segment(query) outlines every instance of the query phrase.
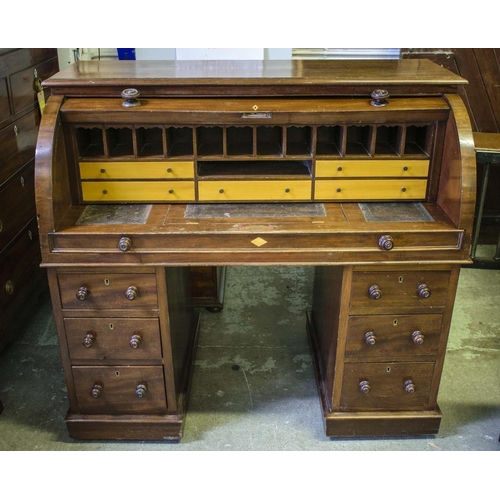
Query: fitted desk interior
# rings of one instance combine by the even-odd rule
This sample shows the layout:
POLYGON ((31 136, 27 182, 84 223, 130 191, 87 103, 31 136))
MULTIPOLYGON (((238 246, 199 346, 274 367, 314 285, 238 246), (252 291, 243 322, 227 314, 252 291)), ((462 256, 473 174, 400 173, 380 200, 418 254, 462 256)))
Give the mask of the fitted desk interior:
POLYGON ((274 62, 80 62, 46 81, 52 92, 41 124, 36 163, 36 193, 43 266, 47 268, 70 404, 66 421, 71 436, 80 439, 181 439, 199 323, 192 306, 189 272, 193 266, 262 265, 315 265, 312 309, 304 320, 311 340, 327 436, 401 436, 438 433, 441 416, 437 398, 460 267, 468 262, 475 193, 475 155, 468 115, 455 89, 466 81, 427 61, 375 62, 278 61, 274 62))

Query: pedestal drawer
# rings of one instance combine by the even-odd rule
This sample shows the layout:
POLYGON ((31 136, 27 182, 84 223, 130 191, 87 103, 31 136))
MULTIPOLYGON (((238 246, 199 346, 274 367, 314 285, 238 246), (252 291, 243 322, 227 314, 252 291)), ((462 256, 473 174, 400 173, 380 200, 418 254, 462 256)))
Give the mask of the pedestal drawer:
POLYGON ((434 361, 438 351, 442 320, 442 314, 423 314, 419 315, 399 315, 351 316, 348 321, 346 349, 346 359, 356 361, 396 361, 409 360, 416 356, 434 361))
POLYGON ((362 309, 362 314, 369 314, 378 312, 389 313, 393 311, 404 312, 404 309, 426 310, 434 308, 445 308, 450 279, 450 271, 404 271, 376 272, 354 272, 353 276, 350 303, 351 311, 358 308, 362 309))
POLYGON ((74 382, 79 411, 83 413, 129 414, 166 413, 166 400, 162 367, 148 366, 125 367, 121 366, 99 367, 78 366, 73 368, 74 382))
POLYGON ((111 363, 117 360, 135 361, 140 360, 147 360, 149 364, 161 362, 161 349, 158 319, 154 318, 83 318, 65 318, 64 322, 69 351, 72 362, 79 361, 95 361, 102 365, 104 360, 111 363))
POLYGON ((423 410, 428 409, 431 384, 434 370, 434 363, 345 363, 343 386, 340 405, 342 410, 357 411, 384 410, 423 410))
POLYGON ((140 274, 68 273, 58 274, 62 306, 65 309, 104 309, 157 308, 156 280, 154 274, 140 274))

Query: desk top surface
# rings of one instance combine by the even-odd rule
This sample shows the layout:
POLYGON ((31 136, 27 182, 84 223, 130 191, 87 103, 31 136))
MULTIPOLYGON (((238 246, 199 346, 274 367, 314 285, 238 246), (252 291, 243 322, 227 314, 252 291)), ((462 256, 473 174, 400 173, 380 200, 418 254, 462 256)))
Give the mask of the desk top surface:
POLYGON ((44 85, 58 92, 58 89, 72 90, 86 88, 88 93, 98 94, 98 89, 110 87, 144 86, 158 90, 160 87, 181 85, 195 87, 200 91, 203 87, 218 86, 219 90, 223 87, 263 87, 271 85, 279 89, 287 86, 314 87, 332 87, 341 93, 342 88, 367 87, 373 90, 381 86, 393 86, 417 88, 453 87, 458 85, 467 84, 466 80, 430 61, 417 59, 418 60, 368 60, 330 61, 320 60, 243 61, 80 61, 68 67, 45 81, 44 85))

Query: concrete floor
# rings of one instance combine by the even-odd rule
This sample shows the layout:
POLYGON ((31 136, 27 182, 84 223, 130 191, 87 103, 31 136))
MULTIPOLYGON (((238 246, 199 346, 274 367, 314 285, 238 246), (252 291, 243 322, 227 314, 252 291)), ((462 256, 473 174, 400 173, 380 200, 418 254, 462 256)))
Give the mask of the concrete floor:
POLYGON ((0 450, 162 450, 175 451, 198 450, 401 450, 428 451, 451 450, 500 450, 500 406, 500 271, 462 268, 439 398, 443 418, 439 434, 435 436, 400 439, 331 439, 324 436, 322 415, 305 328, 305 310, 309 307, 313 269, 309 267, 235 267, 228 269, 225 306, 221 313, 212 313, 202 310, 202 325, 189 407, 182 441, 178 443, 152 442, 92 442, 74 441, 68 437, 64 421, 68 406, 55 329, 48 292, 43 293, 20 335, 0 355, 0 397, 5 407, 0 419, 0 450))

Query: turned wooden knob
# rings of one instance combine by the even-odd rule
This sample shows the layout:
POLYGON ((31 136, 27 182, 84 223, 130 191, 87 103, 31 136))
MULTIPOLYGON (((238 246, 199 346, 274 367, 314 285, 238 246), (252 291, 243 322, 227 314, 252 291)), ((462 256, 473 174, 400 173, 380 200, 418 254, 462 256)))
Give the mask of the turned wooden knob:
POLYGON ((130 238, 126 237, 122 237, 119 241, 118 247, 120 251, 125 252, 129 251, 130 250, 132 246, 132 242, 130 238))
POLYGON ((379 238, 378 244, 380 249, 383 250, 389 250, 393 249, 394 245, 394 241, 391 235, 384 235, 379 238))
POLYGON ((365 394, 368 394, 370 390, 370 385, 368 381, 364 380, 359 383, 359 385, 360 391, 365 394))
POLYGON ((390 95, 388 91, 387 90, 379 89, 375 89, 371 94, 372 99, 370 102, 371 105, 377 107, 382 107, 387 105, 388 103, 387 99, 390 95))
POLYGON ((404 388, 405 392, 409 394, 413 394, 415 392, 416 388, 414 383, 413 380, 406 380, 404 383, 404 388))
POLYGON ((429 288, 426 284, 420 284, 417 289, 417 293, 420 298, 426 298, 430 297, 431 293, 430 289, 429 288))
POLYGON ((102 396, 103 387, 101 385, 95 384, 92 389, 91 392, 91 394, 92 398, 96 399, 102 396))
POLYGON ((128 300, 134 300, 138 295, 138 288, 134 286, 129 286, 126 291, 125 294, 128 300))
POLYGON ((375 332, 370 331, 365 333, 365 340, 366 344, 371 345, 375 345, 376 341, 376 337, 374 333, 375 332))
POLYGON ((138 384, 136 388, 136 395, 138 398, 142 398, 146 395, 147 389, 146 385, 144 384, 138 384))
POLYGON ((421 331, 414 331, 412 334, 412 338, 413 342, 417 345, 421 345, 424 343, 425 337, 421 331))
POLYGON ((130 89, 126 89, 121 92, 121 97, 125 99, 122 104, 125 107, 135 107, 140 105, 140 102, 137 100, 140 95, 140 93, 137 89, 129 88, 130 89))
POLYGON ((82 343, 84 347, 89 348, 93 345, 96 340, 96 338, 90 333, 88 333, 84 339, 82 343))
POLYGON ((138 335, 136 334, 132 336, 129 342, 130 347, 134 349, 137 349, 140 345, 142 341, 142 338, 138 335))
POLYGON ((372 285, 369 289, 369 295, 371 299, 375 300, 379 300, 382 296, 382 292, 379 286, 377 285, 372 285))
POLYGON ((76 294, 76 298, 81 301, 87 300, 86 299, 87 297, 90 292, 86 287, 83 286, 79 288, 76 294))

